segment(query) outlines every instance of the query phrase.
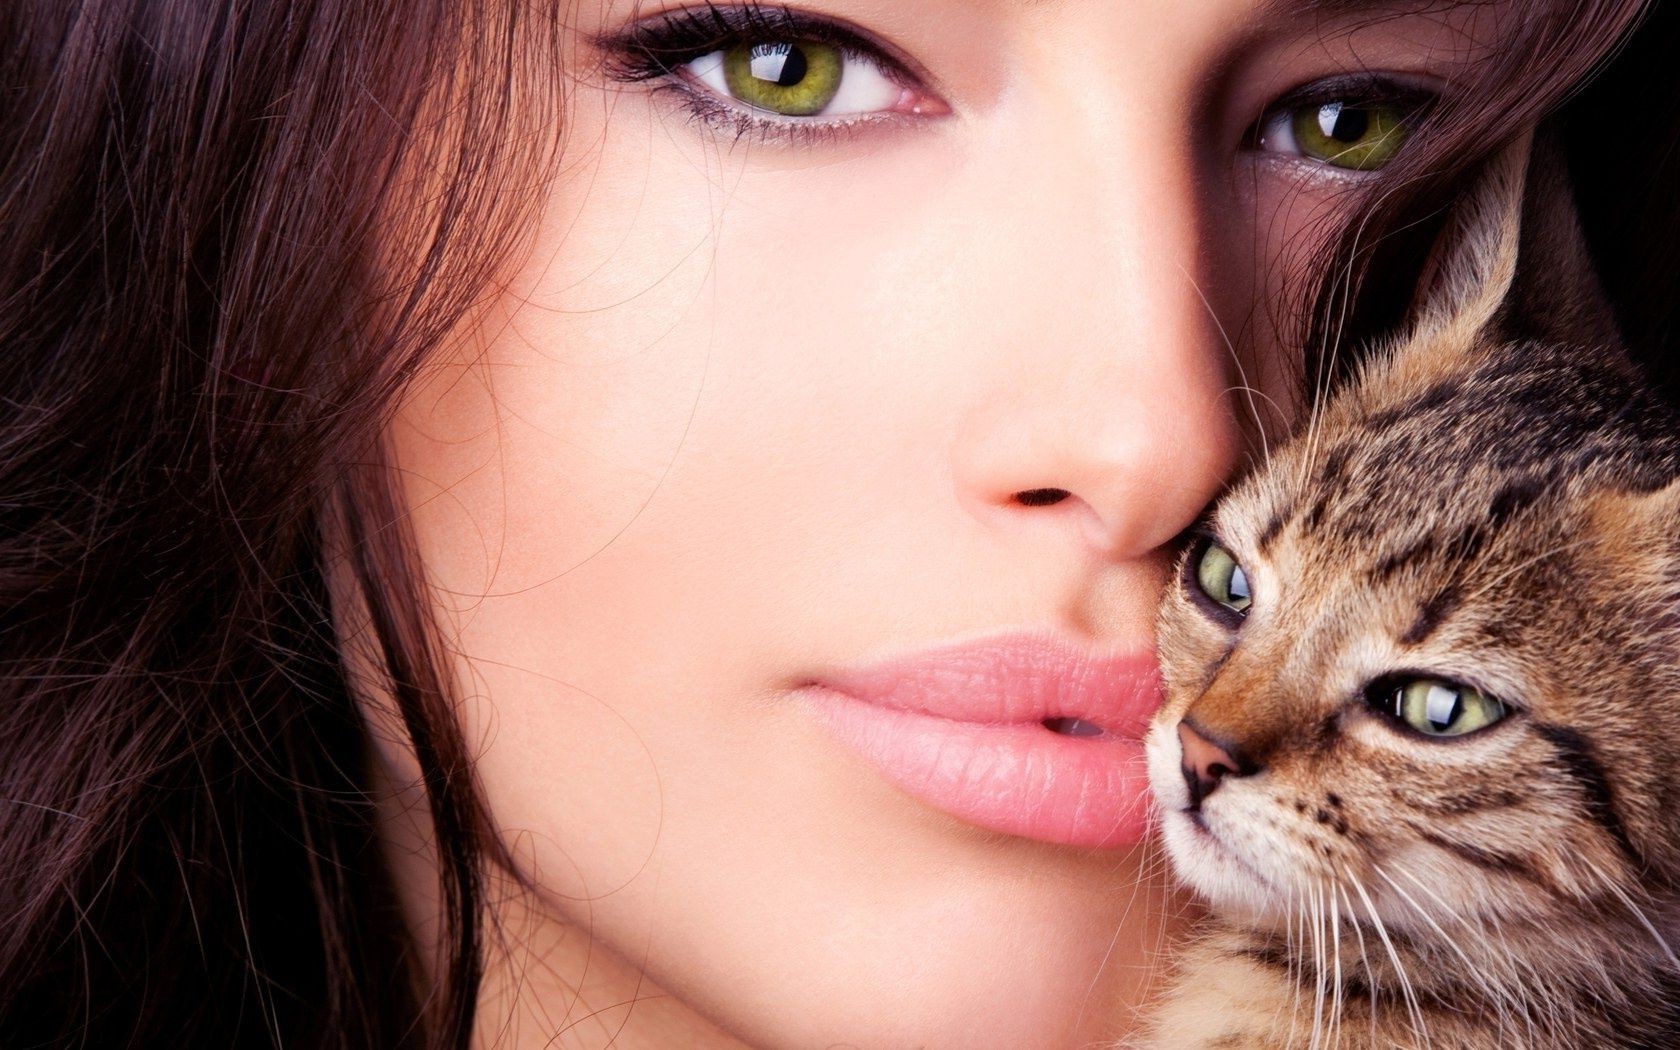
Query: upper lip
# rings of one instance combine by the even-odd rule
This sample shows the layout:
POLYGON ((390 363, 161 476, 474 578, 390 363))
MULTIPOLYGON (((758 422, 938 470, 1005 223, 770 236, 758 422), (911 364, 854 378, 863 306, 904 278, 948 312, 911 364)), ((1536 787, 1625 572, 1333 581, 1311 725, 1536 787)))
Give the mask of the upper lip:
POLYGON ((1148 648, 1102 654, 1046 634, 1009 634, 964 644, 942 646, 823 676, 815 683, 880 706, 971 723, 1019 724, 1073 718, 1094 724, 1109 734, 1141 740, 1160 701, 1161 688, 1153 654, 1148 648))

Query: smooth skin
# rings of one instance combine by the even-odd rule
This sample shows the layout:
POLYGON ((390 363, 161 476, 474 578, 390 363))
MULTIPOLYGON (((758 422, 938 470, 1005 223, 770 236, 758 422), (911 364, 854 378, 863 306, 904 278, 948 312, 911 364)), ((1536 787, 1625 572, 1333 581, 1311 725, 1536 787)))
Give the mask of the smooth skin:
MULTIPOLYGON (((1340 173, 1249 134, 1279 96, 1303 83, 1367 68, 1439 87, 1464 70, 1494 15, 1375 4, 1346 20, 1253 0, 800 0, 798 10, 848 23, 921 71, 921 111, 791 140, 696 122, 672 81, 615 81, 595 41, 679 4, 589 1, 570 8, 565 162, 529 251, 474 328, 446 348, 411 390, 389 433, 463 699, 461 716, 496 823, 536 891, 498 895, 502 942, 492 946, 479 1042, 506 1047, 1079 1047, 1129 1031, 1189 913, 1149 849, 1081 851, 976 830, 901 794, 828 733, 791 692, 824 670, 1009 630, 1046 630, 1101 650, 1152 645, 1152 617, 1180 536, 1266 430, 1287 423, 1292 356, 1271 323, 1311 249, 1369 175, 1340 173), (1048 487, 1072 494, 1053 505, 1023 505, 1014 494, 1048 487)), ((430 866, 407 754, 384 742, 388 840, 417 930, 428 931, 430 866)))

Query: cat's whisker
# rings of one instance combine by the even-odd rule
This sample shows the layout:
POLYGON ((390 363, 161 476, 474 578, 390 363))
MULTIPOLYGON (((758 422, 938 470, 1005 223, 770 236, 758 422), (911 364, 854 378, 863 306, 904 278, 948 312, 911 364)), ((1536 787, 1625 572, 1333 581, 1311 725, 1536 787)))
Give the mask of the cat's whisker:
MULTIPOLYGON (((1539 1041, 1534 1014, 1536 1003, 1543 1004, 1551 1031, 1562 1030, 1565 1023, 1554 996, 1533 994, 1526 989, 1544 987, 1548 982, 1547 976, 1538 972, 1532 964, 1513 950, 1499 925, 1482 920, 1472 923, 1461 916, 1436 890, 1410 870, 1400 866, 1397 871, 1437 904, 1443 913, 1477 938, 1487 957, 1479 963, 1486 973, 1486 959, 1498 958, 1504 967, 1503 978, 1493 985, 1503 1000, 1508 1000, 1518 1015, 1530 1043, 1539 1041), (1497 939, 1497 945, 1490 935, 1490 931, 1497 939)), ((1456 937, 1451 943, 1456 947, 1456 937)))
POLYGON ((1286 1045, 1294 1046, 1295 1034, 1298 1030, 1302 996, 1302 954, 1305 938, 1305 911, 1301 901, 1300 888, 1294 881, 1289 886, 1289 899, 1285 934, 1286 956, 1286 972, 1289 980, 1291 1015, 1289 1034, 1286 1045), (1297 927, 1301 934, 1297 938, 1297 927))
POLYGON ((1359 919, 1357 909, 1347 891, 1344 882, 1346 873, 1344 866, 1338 865, 1336 892, 1340 895, 1347 908, 1349 924, 1355 935, 1362 969, 1369 997, 1369 1041, 1374 1046, 1378 1043, 1377 1030, 1378 1003, 1376 975, 1369 956, 1363 933, 1363 926, 1359 919))
POLYGON ((1372 920, 1373 928, 1382 942, 1399 982, 1414 1034, 1427 1046, 1429 1039, 1422 1009, 1406 968, 1389 934, 1382 918, 1361 881, 1351 870, 1346 873, 1347 880, 1359 896, 1372 920))
MULTIPOLYGON (((1527 1021, 1527 1009, 1523 997, 1512 992, 1520 975, 1509 971, 1503 974, 1490 974, 1489 958, 1475 959, 1460 946, 1460 938, 1448 933, 1429 910, 1425 908, 1381 866, 1373 863, 1372 870, 1435 931, 1439 943, 1449 949, 1464 965, 1467 971, 1486 977, 1498 976, 1491 984, 1495 1009, 1499 1014, 1502 1028, 1509 1028, 1512 1010, 1527 1021)), ((1433 899, 1461 930, 1487 943, 1479 928, 1465 921, 1436 893, 1403 867, 1398 869, 1433 899)))
POLYGON ((1338 1045, 1344 1006, 1343 1002, 1344 980, 1342 964, 1341 921, 1339 894, 1335 892, 1335 884, 1329 884, 1327 897, 1330 907, 1330 925, 1333 966, 1331 1046, 1338 1045))
POLYGON ((1306 898, 1308 922, 1305 933, 1311 948, 1311 956, 1314 998, 1312 1025, 1309 1044, 1310 1050, 1317 1050, 1319 1045, 1322 1016, 1322 960, 1320 954, 1320 948, 1316 893, 1310 884, 1306 887, 1308 891, 1306 898))
POLYGON ((1587 866, 1598 876, 1604 886, 1628 911, 1650 936, 1676 974, 1680 976, 1680 959, 1666 939, 1635 900, 1627 893, 1618 880, 1613 879, 1596 866, 1588 862, 1587 866))

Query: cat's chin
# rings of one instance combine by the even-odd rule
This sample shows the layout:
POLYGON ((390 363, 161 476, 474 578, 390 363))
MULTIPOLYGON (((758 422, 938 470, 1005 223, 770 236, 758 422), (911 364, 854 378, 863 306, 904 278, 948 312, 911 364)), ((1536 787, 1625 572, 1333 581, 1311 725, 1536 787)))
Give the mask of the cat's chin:
POLYGON ((1291 913, 1285 894, 1278 891, 1267 877, 1244 862, 1184 810, 1161 814, 1160 824, 1163 841, 1176 874, 1220 915, 1231 920, 1262 927, 1284 927, 1291 913))

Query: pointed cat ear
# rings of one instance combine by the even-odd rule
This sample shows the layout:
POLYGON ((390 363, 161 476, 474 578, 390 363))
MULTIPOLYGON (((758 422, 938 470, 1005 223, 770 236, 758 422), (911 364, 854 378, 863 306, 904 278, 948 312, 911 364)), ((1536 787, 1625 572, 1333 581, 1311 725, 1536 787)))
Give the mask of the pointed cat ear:
POLYGON ((1533 136, 1526 133, 1490 161, 1469 191, 1454 205, 1424 267, 1413 306, 1414 327, 1409 341, 1446 342, 1456 346, 1467 345, 1488 328, 1509 296, 1517 270, 1525 184, 1533 136))
POLYGON ((1511 335, 1587 347, 1620 348, 1623 344, 1610 302, 1602 288, 1580 222, 1565 155, 1554 136, 1536 138, 1528 171, 1517 274, 1507 303, 1507 322, 1511 335))
POLYGON ((1595 346, 1614 346, 1620 343, 1613 315, 1596 276, 1577 217, 1563 152, 1550 137, 1525 134, 1492 160, 1452 212, 1427 261, 1413 309, 1416 337, 1434 336, 1462 346, 1484 333, 1595 346))

